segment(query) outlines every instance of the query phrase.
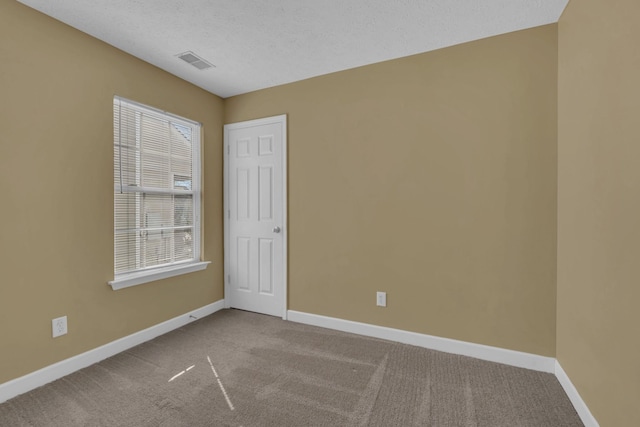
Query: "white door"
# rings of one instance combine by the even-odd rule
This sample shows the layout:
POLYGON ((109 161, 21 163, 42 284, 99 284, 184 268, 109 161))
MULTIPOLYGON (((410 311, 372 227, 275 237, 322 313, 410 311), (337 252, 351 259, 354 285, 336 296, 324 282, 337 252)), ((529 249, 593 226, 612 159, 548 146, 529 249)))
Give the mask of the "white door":
POLYGON ((225 163, 225 301, 227 306, 286 318, 286 150, 286 115, 224 125, 225 163))

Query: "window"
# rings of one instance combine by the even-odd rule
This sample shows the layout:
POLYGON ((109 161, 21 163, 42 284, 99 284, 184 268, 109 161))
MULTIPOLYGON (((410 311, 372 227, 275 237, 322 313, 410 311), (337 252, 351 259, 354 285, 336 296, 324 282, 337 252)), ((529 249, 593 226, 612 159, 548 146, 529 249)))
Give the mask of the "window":
POLYGON ((200 263, 200 224, 199 220, 200 206, 200 124, 120 98, 114 97, 114 248, 115 280, 109 283, 116 289, 205 268, 207 263, 200 263))

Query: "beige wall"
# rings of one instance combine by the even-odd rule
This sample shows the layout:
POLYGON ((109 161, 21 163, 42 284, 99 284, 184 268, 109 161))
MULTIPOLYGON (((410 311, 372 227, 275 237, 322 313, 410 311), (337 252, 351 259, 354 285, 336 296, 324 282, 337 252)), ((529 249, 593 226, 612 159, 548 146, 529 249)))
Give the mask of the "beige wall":
POLYGON ((636 0, 573 0, 559 22, 559 144, 558 299, 557 358, 602 426, 637 426, 640 419, 640 311, 638 307, 640 296, 640 29, 638 22, 640 3, 636 0))
POLYGON ((557 59, 557 26, 550 25, 238 96, 225 100, 225 123, 287 113, 289 122, 289 309, 342 318, 550 356, 555 356, 556 271, 557 59), (375 291, 388 292, 388 308, 375 307, 375 291))
POLYGON ((223 103, 221 99, 13 1, 1 0, 0 5, 0 181, 3 187, 0 214, 0 344, 0 383, 17 377, 218 300, 222 298, 222 179, 221 132, 223 103), (204 210, 204 259, 214 261, 208 270, 114 292, 105 282, 113 278, 113 126, 112 99, 115 94, 199 121, 204 124, 204 210), (51 318, 68 315, 69 335, 51 339, 51 318))

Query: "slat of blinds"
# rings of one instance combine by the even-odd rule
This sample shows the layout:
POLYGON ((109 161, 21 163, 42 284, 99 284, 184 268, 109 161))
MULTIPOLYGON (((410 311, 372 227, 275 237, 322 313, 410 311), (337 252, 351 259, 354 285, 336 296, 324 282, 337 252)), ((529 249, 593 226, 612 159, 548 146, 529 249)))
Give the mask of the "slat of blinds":
POLYGON ((188 190, 176 189, 166 189, 147 187, 141 187, 133 185, 122 187, 121 188, 118 181, 115 188, 116 192, 125 193, 125 192, 132 193, 162 194, 188 195, 193 195, 195 191, 188 190))
POLYGON ((191 226, 187 226, 179 225, 181 226, 167 227, 153 227, 141 228, 123 229, 115 230, 116 234, 121 234, 145 232, 165 231, 176 230, 189 231, 194 228, 191 226))

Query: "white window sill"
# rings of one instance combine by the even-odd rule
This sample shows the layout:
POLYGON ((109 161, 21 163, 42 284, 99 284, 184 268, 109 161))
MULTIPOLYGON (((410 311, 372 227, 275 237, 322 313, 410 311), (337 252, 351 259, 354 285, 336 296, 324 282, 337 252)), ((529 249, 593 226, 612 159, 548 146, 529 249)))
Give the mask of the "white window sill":
POLYGON ((202 270, 206 269, 210 261, 205 261, 169 266, 169 267, 123 275, 116 278, 108 283, 112 288, 113 290, 117 290, 137 285, 159 280, 180 275, 202 270))

